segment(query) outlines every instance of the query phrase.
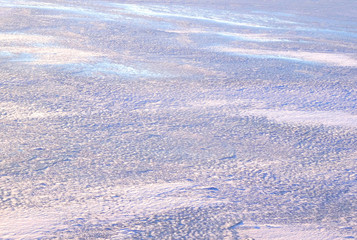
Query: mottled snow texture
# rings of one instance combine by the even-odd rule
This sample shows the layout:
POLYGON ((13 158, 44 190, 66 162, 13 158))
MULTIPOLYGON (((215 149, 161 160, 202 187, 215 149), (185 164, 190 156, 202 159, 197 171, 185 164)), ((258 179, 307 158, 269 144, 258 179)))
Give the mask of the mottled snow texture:
POLYGON ((354 0, 273 0, 269 1, 253 0, 194 1, 171 0, 0 0, 0 239, 234 239, 329 240, 357 238, 357 4, 354 0))

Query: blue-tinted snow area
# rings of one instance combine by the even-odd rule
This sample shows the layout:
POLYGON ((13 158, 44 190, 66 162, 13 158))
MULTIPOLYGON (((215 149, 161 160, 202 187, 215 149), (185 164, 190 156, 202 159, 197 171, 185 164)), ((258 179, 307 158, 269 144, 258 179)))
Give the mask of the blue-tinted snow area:
POLYGON ((13 53, 6 51, 1 51, 0 53, 0 57, 12 57, 13 55, 13 53))
POLYGON ((32 54, 24 53, 20 53, 22 54, 19 54, 11 60, 9 61, 20 62, 29 62, 34 61, 34 58, 32 54))
POLYGON ((357 22, 355 1, 257 1, 235 0, 186 2, 177 0, 149 1, 79 0, 0 0, 0 239, 285 239, 289 240, 314 239, 357 239, 356 161, 357 157, 357 22))
POLYGON ((24 53, 16 54, 9 52, 5 51, 1 51, 3 52, 0 52, 0 60, 1 58, 3 59, 12 62, 30 62, 34 61, 34 56, 32 54, 24 53))
POLYGON ((127 77, 141 77, 156 78, 160 78, 162 75, 155 73, 148 70, 142 70, 136 69, 132 67, 114 63, 106 62, 99 62, 94 64, 86 63, 71 64, 65 65, 60 65, 60 69, 62 67, 67 71, 71 72, 76 75, 85 76, 87 77, 96 75, 101 74, 115 75, 127 77))

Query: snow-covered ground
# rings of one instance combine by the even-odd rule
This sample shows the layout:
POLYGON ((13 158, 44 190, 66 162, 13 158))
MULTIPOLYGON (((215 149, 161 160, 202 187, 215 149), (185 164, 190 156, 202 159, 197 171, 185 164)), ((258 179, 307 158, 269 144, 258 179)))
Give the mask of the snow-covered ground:
POLYGON ((297 239, 357 239, 357 3, 352 0, 337 1, 265 1, 227 0, 223 1, 135 0, 120 1, 68 0, 0 0, 0 239, 297 239))

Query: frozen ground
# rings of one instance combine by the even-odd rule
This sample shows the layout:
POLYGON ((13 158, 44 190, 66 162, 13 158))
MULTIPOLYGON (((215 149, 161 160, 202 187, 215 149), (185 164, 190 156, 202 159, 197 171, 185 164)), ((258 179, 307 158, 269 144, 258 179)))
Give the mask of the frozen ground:
POLYGON ((121 1, 54 0, 50 1, 0 0, 0 239, 294 239, 357 239, 357 53, 357 3, 353 0, 331 1, 257 1, 238 0, 185 2, 177 0, 121 1))

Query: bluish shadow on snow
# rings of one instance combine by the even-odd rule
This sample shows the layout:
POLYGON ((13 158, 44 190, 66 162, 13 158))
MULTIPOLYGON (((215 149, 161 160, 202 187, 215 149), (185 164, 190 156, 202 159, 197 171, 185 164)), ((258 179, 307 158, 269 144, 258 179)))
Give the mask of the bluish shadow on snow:
POLYGON ((0 51, 0 58, 9 58, 14 56, 14 54, 10 52, 6 51, 0 51))
POLYGON ((300 27, 296 28, 297 31, 308 32, 310 36, 312 34, 310 33, 314 33, 327 34, 332 34, 334 38, 335 37, 352 38, 355 40, 357 37, 357 33, 340 30, 336 30, 321 28, 303 27, 300 27))
POLYGON ((244 57, 248 58, 263 59, 261 60, 268 59, 273 59, 285 61, 289 61, 302 63, 307 64, 314 65, 318 64, 317 62, 309 61, 298 58, 284 56, 265 54, 251 54, 235 52, 231 52, 233 53, 227 53, 227 54, 244 57))
POLYGON ((160 74, 147 70, 143 69, 139 69, 121 64, 114 63, 103 61, 105 62, 93 63, 94 64, 86 63, 71 64, 61 65, 65 71, 73 72, 71 73, 81 76, 93 76, 101 74, 110 75, 115 75, 125 77, 164 77, 160 74))
POLYGON ((50 47, 56 47, 57 45, 53 43, 43 43, 37 42, 39 43, 34 43, 30 45, 33 47, 39 48, 50 47))
POLYGON ((175 25, 169 22, 160 20, 161 19, 149 18, 141 18, 135 17, 137 18, 129 17, 126 16, 121 19, 120 18, 120 23, 128 24, 130 26, 134 26, 132 27, 143 29, 149 29, 155 31, 162 31, 174 29, 176 28, 175 25))
MULTIPOLYGON (((32 62, 36 60, 35 56, 33 54, 27 53, 14 54, 12 53, 5 53, 7 54, 6 57, 11 59, 8 59, 9 62, 32 62)), ((1 59, 1 55, 0 53, 0 57, 1 59)))
POLYGON ((296 17, 296 15, 291 13, 277 12, 271 12, 259 10, 254 10, 256 11, 252 11, 252 13, 260 14, 269 15, 277 16, 288 17, 296 17))

